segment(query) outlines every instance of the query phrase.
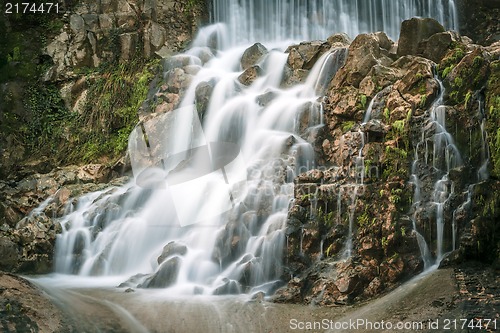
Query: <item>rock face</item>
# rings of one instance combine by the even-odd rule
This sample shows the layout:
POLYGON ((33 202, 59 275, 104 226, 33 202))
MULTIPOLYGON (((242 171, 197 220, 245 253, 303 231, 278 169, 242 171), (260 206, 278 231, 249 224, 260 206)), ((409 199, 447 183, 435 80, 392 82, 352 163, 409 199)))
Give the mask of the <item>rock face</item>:
POLYGON ((456 1, 459 15, 460 31, 462 34, 471 38, 479 44, 484 45, 489 45, 500 40, 500 26, 499 22, 500 12, 500 6, 497 0, 481 0, 475 1, 460 0, 456 1))
POLYGON ((245 51, 242 56, 241 61, 241 66, 243 70, 245 70, 257 64, 257 63, 264 55, 268 53, 267 49, 262 44, 258 43, 256 43, 246 50, 245 51))
MULTIPOLYGON (((125 182, 127 178, 116 178, 116 174, 110 168, 103 165, 92 164, 79 167, 75 166, 66 167, 46 173, 34 173, 22 179, 14 180, 0 181, 0 254, 0 269, 12 272, 38 274, 51 272, 53 267, 53 256, 56 237, 61 231, 61 227, 55 219, 63 214, 67 205, 71 205, 72 199, 86 193, 103 189, 113 184, 117 185, 125 182), (115 177, 109 185, 109 177, 115 177)), ((27 168, 19 174, 32 172, 31 168, 27 168)))
POLYGON ((401 26, 400 38, 398 44, 398 48, 397 52, 398 56, 411 55, 417 54, 419 43, 437 33, 444 32, 445 30, 441 24, 434 20, 429 18, 412 18, 412 19, 404 21, 401 26))
POLYGON ((203 2, 192 3, 188 1, 137 1, 113 0, 105 3, 88 4, 81 2, 76 2, 61 32, 46 48, 46 53, 52 60, 54 64, 45 76, 45 80, 58 80, 72 77, 72 73, 75 69, 83 67, 96 67, 104 62, 119 58, 121 62, 126 62, 134 58, 137 48, 143 51, 142 57, 148 58, 161 50, 162 54, 168 53, 172 54, 180 49, 190 40, 197 23, 204 15, 203 2), (165 27, 169 28, 169 34, 165 27))
POLYGON ((50 302, 46 294, 34 286, 29 281, 13 275, 0 272, 0 331, 5 332, 69 332, 73 330, 60 309, 50 302))
MULTIPOLYGON (((0 80, 0 100, 2 131, 0 139, 0 177, 6 177, 30 159, 48 155, 52 160, 50 169, 63 164, 96 162, 95 158, 83 157, 88 148, 104 145, 89 142, 71 127, 70 120, 84 115, 94 119, 103 118, 90 109, 107 97, 99 92, 105 83, 106 91, 115 90, 110 87, 114 78, 122 78, 120 96, 124 104, 137 110, 139 102, 127 102, 128 98, 140 92, 136 87, 149 83, 150 79, 144 76, 147 64, 158 58, 171 56, 187 46, 197 28, 208 16, 205 1, 114 0, 99 1, 74 0, 59 2, 60 14, 24 17, 4 16, 0 17, 0 33, 9 35, 9 40, 1 46, 2 59, 0 66, 5 73, 0 80), (66 144, 71 153, 57 155, 66 144), (127 79, 124 72, 133 73, 133 79, 127 79), (12 61, 7 62, 6 54, 11 54, 12 61), (58 153, 54 154, 45 152, 52 149, 58 153)), ((116 137, 120 131, 123 138, 132 125, 123 126, 123 107, 112 101, 113 107, 97 108, 101 110, 110 109, 112 116, 97 120, 100 125, 111 127, 116 137)), ((79 118, 78 129, 86 133, 96 132, 103 136, 106 130, 79 118)), ((170 96, 169 104, 177 105, 176 96, 170 96)), ((205 50, 205 60, 210 57, 210 50, 205 50)), ((118 96, 117 90, 107 96, 118 96)), ((111 146, 115 140, 106 140, 111 146)))
MULTIPOLYGON (((437 22, 427 19, 411 19, 403 23, 396 55, 392 43, 382 34, 361 34, 349 46, 347 61, 332 79, 325 103, 325 130, 315 142, 321 167, 299 175, 295 180, 295 199, 289 211, 287 254, 287 271, 282 275, 289 283, 275 294, 275 301, 326 305, 345 304, 373 296, 421 271, 428 262, 421 254, 419 242, 425 240, 434 258, 438 255, 436 240, 436 219, 442 218, 444 225, 443 247, 445 252, 457 249, 447 262, 454 262, 469 259, 493 261, 498 260, 499 247, 485 235, 498 235, 497 206, 498 173, 496 167, 497 146, 491 138, 487 143, 484 135, 495 136, 496 130, 487 126, 499 126, 497 97, 500 92, 497 77, 496 47, 482 48, 454 32, 446 32, 437 22), (437 180, 442 176, 423 162, 413 163, 416 156, 429 154, 423 145, 431 145, 437 124, 429 116, 430 108, 436 101, 442 88, 434 76, 436 65, 445 90, 443 110, 447 129, 453 138, 464 162, 449 170, 448 186, 454 187, 443 207, 444 212, 441 218, 434 204, 437 180), (422 180, 417 193, 412 173, 422 180), (488 163, 488 151, 493 153, 488 163), (483 192, 488 186, 492 193, 483 192), (414 222, 420 235, 414 231, 414 222)), ((435 154, 435 167, 445 162, 435 154)))

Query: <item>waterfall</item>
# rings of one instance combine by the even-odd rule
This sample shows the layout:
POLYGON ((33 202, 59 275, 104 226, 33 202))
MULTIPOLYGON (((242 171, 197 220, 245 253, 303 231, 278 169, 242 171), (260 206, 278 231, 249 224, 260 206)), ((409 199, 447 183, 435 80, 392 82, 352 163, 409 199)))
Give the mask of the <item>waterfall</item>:
MULTIPOLYGON (((414 211, 413 219, 413 226, 414 230, 417 234, 417 239, 426 268, 433 263, 439 264, 443 257, 446 250, 450 250, 454 247, 453 243, 450 249, 444 245, 445 214, 445 206, 452 195, 454 191, 454 183, 449 178, 449 174, 450 170, 461 166, 463 163, 460 153, 454 142, 452 135, 446 130, 446 107, 443 103, 444 89, 443 82, 436 77, 439 87, 439 95, 430 108, 427 120, 428 125, 422 127, 421 141, 416 146, 414 160, 412 166, 412 173, 410 180, 414 187, 413 207, 414 211), (424 237, 418 232, 416 224, 418 210, 425 205, 422 190, 422 181, 419 176, 419 172, 426 168, 432 170, 432 175, 434 179, 433 189, 429 199, 434 209, 436 236, 434 250, 434 259, 432 259, 429 249, 424 237), (432 152, 429 151, 429 144, 432 148, 432 152)), ((456 237, 454 231, 452 230, 453 237, 456 237)), ((453 224, 451 228, 456 228, 453 224)))
POLYGON ((243 42, 266 40, 284 40, 293 39, 306 40, 325 39, 332 34, 338 32, 344 32, 353 37, 361 33, 383 31, 394 40, 398 39, 401 21, 416 16, 435 18, 448 29, 459 31, 456 7, 454 0, 308 0, 214 0, 212 6, 212 22, 225 22, 229 30, 234 32, 231 42, 233 45, 243 42))
MULTIPOLYGON (((202 30, 193 48, 184 54, 164 60, 165 79, 181 71, 196 71, 178 109, 163 113, 153 114, 136 127, 129 138, 129 154, 135 179, 127 185, 85 195, 68 208, 68 213, 61 220, 63 230, 56 243, 56 272, 63 274, 75 274, 83 276, 121 276, 122 286, 168 288, 172 294, 228 294, 274 290, 281 276, 287 214, 293 194, 293 180, 296 175, 315 167, 313 147, 306 139, 312 131, 322 125, 322 108, 319 99, 326 83, 345 60, 346 49, 336 49, 328 51, 317 61, 305 83, 286 90, 280 88, 288 54, 284 52, 286 44, 268 43, 268 52, 257 62, 262 72, 253 82, 244 84, 239 81, 241 73, 240 60, 248 45, 235 47, 228 50, 213 50, 217 55, 206 60, 211 32, 224 30, 211 26, 202 30), (212 84, 208 107, 202 112, 198 104, 197 87, 212 84)), ((228 45, 221 32, 219 45, 228 45)))
MULTIPOLYGON (((336 49, 326 52, 315 64, 305 82, 286 89, 281 88, 288 55, 283 51, 294 41, 324 39, 336 32, 346 32, 353 36, 361 32, 383 30, 396 39, 401 20, 415 15, 430 16, 455 29, 457 24, 453 1, 411 0, 397 1, 371 0, 367 1, 239 0, 214 0, 212 10, 213 24, 200 30, 190 49, 183 54, 163 60, 165 81, 177 74, 194 73, 190 82, 186 83, 183 99, 177 109, 148 115, 133 131, 128 142, 134 179, 126 185, 88 194, 69 204, 60 222, 63 230, 57 239, 55 259, 57 273, 85 276, 118 277, 124 286, 166 288, 173 294, 230 294, 246 292, 273 292, 283 272, 282 262, 288 209, 294 193, 293 180, 295 176, 316 166, 315 155, 308 137, 323 124, 321 99, 331 78, 345 62, 347 49, 336 49), (242 82, 243 66, 239 63, 245 51, 257 39, 268 49, 257 62, 258 74, 251 82, 242 82), (208 89, 207 102, 203 109, 198 94, 200 86, 208 89)), ((364 181, 364 164, 362 153, 365 137, 359 130, 361 145, 356 162, 356 180, 351 197, 349 232, 345 254, 351 256, 356 202, 364 181)), ((447 146, 447 132, 436 133, 434 164, 441 146, 447 146)), ((441 110, 437 108, 431 113, 437 125, 443 127, 441 110)), ((441 186, 436 185, 436 206, 442 205, 441 186)), ((340 187, 337 205, 340 220, 341 194, 345 189, 340 187)))

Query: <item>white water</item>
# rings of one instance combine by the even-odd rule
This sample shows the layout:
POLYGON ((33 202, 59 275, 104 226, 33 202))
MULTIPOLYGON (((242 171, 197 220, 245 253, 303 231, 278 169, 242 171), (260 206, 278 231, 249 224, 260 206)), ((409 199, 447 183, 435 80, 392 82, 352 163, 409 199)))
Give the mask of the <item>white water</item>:
MULTIPOLYGON (((443 258, 445 251, 450 249, 445 248, 444 243, 445 215, 445 207, 454 190, 454 184, 449 178, 449 174, 450 170, 458 167, 463 164, 460 152, 455 144, 452 136, 446 129, 446 107, 443 103, 444 87, 441 81, 437 77, 436 80, 439 85, 439 96, 433 103, 430 108, 427 123, 422 129, 422 137, 415 150, 415 155, 412 167, 412 174, 409 181, 415 186, 413 201, 413 206, 415 213, 412 219, 414 231, 417 233, 417 238, 426 269, 433 264, 439 264, 443 258), (436 239, 430 241, 434 241, 434 255, 432 258, 429 250, 429 246, 422 235, 418 232, 416 224, 416 217, 417 209, 425 204, 422 189, 422 181, 419 177, 419 168, 425 168, 430 166, 435 180, 432 193, 430 193, 430 198, 427 198, 435 208, 435 217, 436 239), (432 147, 432 153, 429 149, 429 143, 432 147)), ((456 237, 452 230, 453 238, 456 237)))
POLYGON ((399 37, 400 23, 404 20, 415 16, 430 17, 435 18, 447 28, 453 30, 458 30, 458 22, 455 1, 450 0, 303 0, 213 0, 212 22, 226 22, 229 31, 234 32, 231 38, 231 43, 236 44, 247 41, 277 40, 281 41, 289 39, 306 40, 325 39, 332 34, 338 32, 344 32, 353 37, 361 33, 380 31, 386 32, 388 36, 395 40, 399 37))
MULTIPOLYGON (((311 71, 306 83, 284 90, 280 86, 287 55, 282 51, 293 42, 325 37, 342 30, 353 36, 362 31, 386 30, 394 39, 403 19, 420 13, 443 20, 448 17, 451 28, 456 26, 455 14, 449 16, 454 2, 414 1, 389 2, 369 1, 362 5, 352 1, 221 1, 213 3, 213 20, 218 23, 202 29, 187 54, 164 63, 166 72, 182 66, 183 57, 189 57, 189 66, 199 71, 187 91, 179 109, 142 124, 131 135, 129 146, 136 179, 125 186, 89 194, 68 207, 68 214, 62 218, 63 233, 58 237, 56 249, 56 273, 84 276, 117 277, 121 282, 136 274, 152 274, 166 270, 168 277, 162 277, 171 294, 209 294, 272 291, 281 277, 287 212, 293 193, 293 176, 315 166, 313 149, 305 139, 310 131, 322 125, 322 107, 318 99, 324 91, 325 84, 340 66, 346 54, 339 50, 324 54, 311 71), (236 81, 241 72, 239 61, 244 51, 256 39, 272 50, 258 62, 264 73, 247 87, 236 81), (196 111, 196 87, 202 82, 215 82, 208 108, 201 122, 196 111), (171 254, 162 265, 157 260, 164 246, 171 243, 185 249, 171 254), (265 106, 258 102, 258 97, 270 92, 275 96, 265 106), (234 144, 220 146, 222 141, 234 144)), ((137 277, 128 284, 134 286, 148 283, 148 275, 137 277)), ((351 211, 354 211, 358 189, 363 183, 363 174, 353 192, 351 211)), ((348 256, 352 251, 353 215, 350 222, 351 245, 347 244, 348 256)))
MULTIPOLYGON (((315 165, 313 149, 300 135, 306 136, 309 130, 322 125, 321 108, 317 101, 321 83, 330 79, 335 61, 344 61, 344 50, 333 50, 319 59, 305 83, 288 90, 279 89, 287 56, 283 51, 286 45, 268 44, 270 51, 259 63, 265 73, 247 88, 236 80, 240 73, 239 60, 246 47, 237 47, 220 52, 201 68, 186 93, 180 108, 141 125, 131 134, 129 146, 135 181, 123 187, 85 195, 61 221, 64 230, 57 240, 56 269, 58 273, 86 276, 121 276, 123 281, 136 274, 151 274, 166 269, 173 278, 161 277, 165 287, 170 287, 171 294, 211 294, 268 291, 276 287, 273 282, 281 277, 288 205, 293 196, 293 179, 299 169, 302 173, 315 165), (202 126, 195 109, 195 88, 201 82, 216 82, 202 126), (171 242, 186 249, 169 255, 163 264, 156 262, 164 246, 171 242), (258 97, 270 91, 276 95, 265 107, 258 103, 258 97), (233 142, 240 152, 219 151, 233 146, 216 146, 233 142), (208 154, 198 153, 208 146, 208 154), (175 269, 168 270, 167 265, 175 265, 175 269), (215 169, 221 168, 223 176, 215 169)), ((127 285, 146 285, 151 282, 147 276, 139 276, 127 285)), ((192 65, 202 63, 193 50, 190 55, 192 65)), ((205 48, 199 41, 195 51, 205 48)), ((166 70, 173 70, 171 60, 166 70)))

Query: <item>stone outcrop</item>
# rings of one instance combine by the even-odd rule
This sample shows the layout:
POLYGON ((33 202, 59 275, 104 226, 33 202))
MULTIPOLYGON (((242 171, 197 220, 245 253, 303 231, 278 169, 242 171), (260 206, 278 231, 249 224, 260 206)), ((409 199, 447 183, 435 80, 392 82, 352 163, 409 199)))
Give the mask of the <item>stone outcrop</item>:
POLYGON ((257 64, 260 59, 269 52, 268 51, 263 45, 259 43, 255 43, 255 44, 248 48, 243 54, 241 60, 241 67, 244 71, 245 70, 257 64))
MULTIPOLYGON (((426 18, 404 21, 396 55, 393 43, 380 34, 361 34, 349 46, 347 61, 332 80, 324 107, 326 129, 317 143, 322 167, 300 175, 295 180, 295 200, 289 211, 287 253, 287 269, 282 276, 289 283, 274 296, 276 302, 302 302, 308 304, 333 305, 346 304, 375 295, 423 270, 425 263, 420 253, 418 237, 424 237, 432 251, 436 251, 436 209, 431 199, 437 175, 431 170, 411 170, 416 149, 422 155, 422 133, 431 133, 436 125, 429 121, 429 108, 436 100, 441 89, 435 78, 435 68, 439 69, 444 88, 446 127, 454 138, 465 162, 463 166, 449 171, 455 188, 444 209, 444 239, 446 251, 451 251, 452 223, 457 226, 457 249, 446 262, 455 262, 468 259, 497 260, 498 247, 487 235, 498 234, 498 223, 493 221, 498 216, 496 193, 499 185, 494 158, 489 162, 492 178, 484 181, 486 149, 495 153, 499 150, 491 139, 487 148, 483 129, 492 124, 499 124, 497 98, 499 91, 495 77, 497 69, 495 54, 497 47, 483 48, 454 32, 445 32, 438 23, 426 18), (410 172, 420 173, 422 203, 413 204, 414 185, 410 180, 410 172), (413 219, 423 236, 418 236, 413 229, 413 219), (488 185, 492 193, 483 192, 488 185), (367 108, 372 111, 367 120, 367 108)), ((487 131, 495 136, 496 130, 491 128, 487 131)))
POLYGON ((401 31, 398 43, 398 48, 397 52, 398 56, 413 55, 417 54, 419 43, 437 33, 444 32, 445 30, 443 26, 433 19, 427 18, 412 18, 412 19, 404 21, 401 26, 401 31))
POLYGON ((0 272, 0 330, 4 332, 50 332, 59 333, 72 331, 72 325, 68 322, 67 317, 47 296, 47 294, 25 279, 13 275, 0 272))
POLYGON ((499 22, 500 12, 500 5, 498 0, 479 0, 475 1, 461 0, 456 0, 459 15, 460 31, 462 34, 471 38, 479 44, 484 45, 489 45, 500 40, 500 26, 499 22))
POLYGON ((52 60, 54 64, 44 76, 47 81, 72 78, 76 69, 86 67, 95 67, 118 58, 122 62, 132 61, 139 49, 140 56, 147 58, 154 56, 156 51, 162 54, 172 54, 182 49, 191 38, 198 22, 203 19, 204 11, 203 2, 175 1, 169 1, 159 2, 150 0, 140 1, 113 0, 108 2, 82 3, 77 3, 65 17, 65 23, 59 35, 47 45, 45 52, 52 60))
MULTIPOLYGON (((126 178, 117 178, 117 174, 108 167, 103 165, 91 164, 91 165, 63 167, 46 173, 32 173, 33 169, 29 168, 19 171, 20 175, 27 173, 29 175, 21 179, 12 179, 0 182, 0 254, 0 269, 13 272, 24 273, 46 273, 53 270, 53 256, 56 237, 61 231, 61 227, 55 218, 62 216, 67 206, 73 199, 86 193, 104 189, 113 184, 117 185, 125 183, 126 178), (115 179, 109 183, 111 176, 115 179)), ((41 166, 36 163, 33 168, 40 170, 41 166)))
POLYGON ((328 51, 338 48, 345 48, 350 40, 346 34, 335 34, 330 36, 327 41, 321 41, 303 42, 297 45, 289 46, 285 52, 288 53, 287 62, 285 66, 285 71, 282 80, 282 87, 289 87, 304 82, 313 66, 322 55, 328 51))

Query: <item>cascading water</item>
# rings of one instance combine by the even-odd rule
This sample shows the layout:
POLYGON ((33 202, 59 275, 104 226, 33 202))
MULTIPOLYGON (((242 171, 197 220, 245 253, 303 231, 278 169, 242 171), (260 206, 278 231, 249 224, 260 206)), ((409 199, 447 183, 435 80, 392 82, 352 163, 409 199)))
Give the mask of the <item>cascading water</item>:
POLYGON ((400 23, 404 20, 415 16, 430 17, 434 18, 452 30, 458 30, 458 22, 455 1, 451 0, 404 0, 400 1, 384 0, 244 0, 237 1, 231 0, 214 0, 212 6, 212 21, 227 23, 229 31, 236 32, 231 36, 233 45, 239 41, 274 40, 300 39, 305 40, 326 39, 331 34, 337 32, 344 32, 353 37, 361 33, 383 31, 390 37, 394 39, 398 38, 400 23))
MULTIPOLYGON (((314 166, 314 155, 311 145, 302 138, 322 123, 321 108, 317 101, 318 92, 333 73, 331 69, 333 63, 345 60, 345 49, 336 49, 326 53, 317 63, 306 83, 281 91, 280 85, 287 56, 283 51, 285 45, 270 45, 274 48, 258 62, 265 73, 247 87, 236 80, 241 73, 239 62, 245 47, 239 47, 220 53, 201 67, 201 59, 193 55, 175 57, 166 61, 166 76, 179 65, 197 66, 198 72, 187 91, 179 109, 161 115, 138 126, 130 137, 129 148, 136 181, 123 187, 84 196, 62 220, 63 232, 57 241, 56 272, 103 276, 116 275, 127 277, 136 275, 124 285, 148 287, 171 287, 172 293, 191 294, 228 294, 262 290, 267 291, 274 287, 272 281, 280 279, 287 212, 293 193, 293 177, 300 171, 305 171, 314 166), (203 82, 214 82, 210 103, 200 123, 196 109, 196 87, 203 82), (262 96, 273 91, 272 100, 260 104, 262 96), (241 150, 226 160, 235 145, 241 150), (225 189, 217 185, 221 179, 230 185, 225 189), (216 169, 222 169, 223 178, 216 169)), ((204 49, 198 43, 197 50, 204 49)))
POLYGON ((435 80, 439 83, 439 95, 430 108, 426 126, 422 127, 422 137, 415 150, 415 155, 412 167, 412 173, 410 180, 414 187, 413 207, 414 211, 413 219, 413 227, 417 235, 418 242, 426 269, 434 263, 439 264, 445 253, 445 248, 443 243, 445 222, 444 219, 444 211, 446 203, 453 193, 454 187, 453 183, 449 178, 450 170, 458 167, 463 164, 460 152, 454 143, 452 136, 446 129, 446 107, 443 102, 443 98, 445 90, 441 81, 436 76, 435 80), (431 258, 431 254, 427 243, 422 235, 418 232, 416 224, 417 219, 416 215, 424 204, 424 200, 429 200, 435 208, 435 223, 436 233, 434 259, 431 258), (422 181, 418 173, 425 169, 429 169, 435 180, 432 191, 429 198, 424 197, 422 192, 422 181), (430 145, 433 151, 428 150, 430 145))
MULTIPOLYGON (((118 276, 123 280, 130 278, 124 285, 151 287, 167 287, 175 294, 221 294, 272 290, 281 274, 287 212, 293 193, 293 177, 299 173, 314 167, 314 152, 306 139, 322 122, 322 106, 318 101, 331 77, 343 63, 346 53, 344 49, 331 50, 316 62, 306 82, 286 90, 280 88, 287 56, 283 51, 294 40, 324 39, 335 32, 342 31, 353 36, 359 32, 385 30, 394 38, 403 19, 415 15, 432 16, 456 30, 457 24, 453 1, 367 1, 240 1, 216 0, 213 4, 213 21, 218 23, 201 30, 191 49, 184 54, 164 61, 165 78, 178 69, 197 72, 185 93, 179 109, 158 115, 138 126, 128 142, 136 180, 124 186, 86 195, 68 207, 68 212, 62 219, 63 233, 58 237, 56 255, 56 272, 89 276, 118 276), (238 79, 242 72, 240 60, 250 41, 262 41, 270 51, 259 60, 258 65, 262 71, 252 83, 244 85, 238 79), (206 110, 200 113, 197 89, 201 84, 210 85, 211 92, 206 110)), ((354 213, 358 188, 363 185, 363 174, 353 189, 352 209, 354 213)), ((364 172, 361 152, 357 162, 364 172)), ((347 243, 346 254, 350 255, 353 246, 347 243)), ((339 195, 338 212, 342 208, 339 195)), ((436 195, 437 204, 442 203, 436 195)))

